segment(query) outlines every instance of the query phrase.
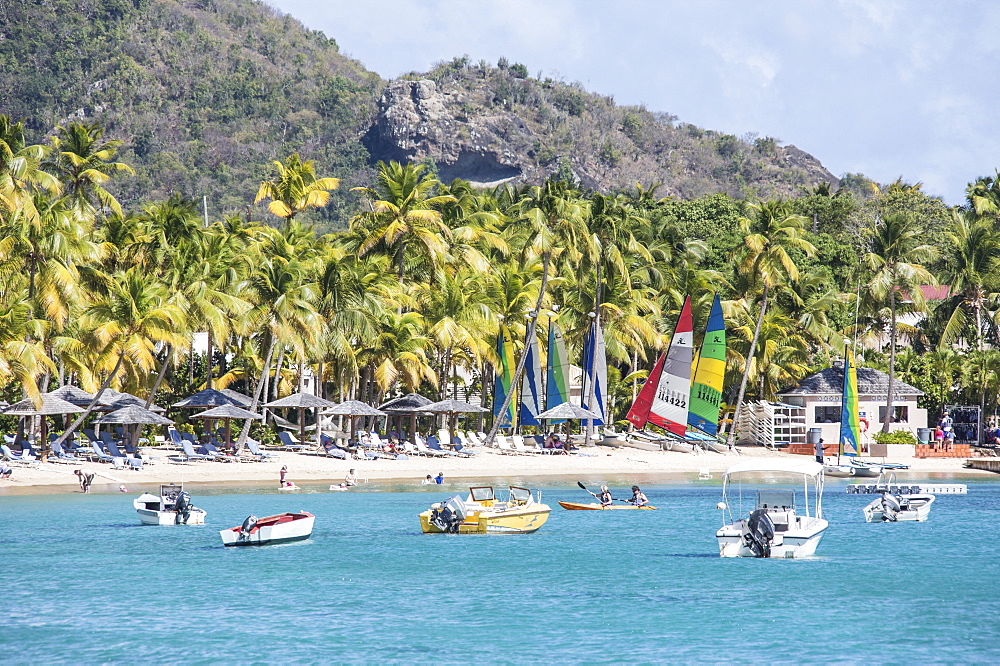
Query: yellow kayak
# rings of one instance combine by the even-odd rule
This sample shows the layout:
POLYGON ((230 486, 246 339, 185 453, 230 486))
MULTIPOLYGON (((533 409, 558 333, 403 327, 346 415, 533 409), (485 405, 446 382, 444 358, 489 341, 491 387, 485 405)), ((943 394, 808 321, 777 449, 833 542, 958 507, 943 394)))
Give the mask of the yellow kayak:
POLYGON ((637 509, 654 510, 657 508, 649 505, 637 506, 630 504, 624 504, 603 506, 598 503, 578 503, 559 501, 558 504, 568 510, 633 510, 637 509))

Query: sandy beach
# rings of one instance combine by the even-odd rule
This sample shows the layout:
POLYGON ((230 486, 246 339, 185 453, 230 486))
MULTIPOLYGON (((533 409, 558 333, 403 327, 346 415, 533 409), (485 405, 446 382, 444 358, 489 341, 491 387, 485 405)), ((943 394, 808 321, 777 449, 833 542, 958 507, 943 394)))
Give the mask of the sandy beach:
MULTIPOLYGON (((575 455, 503 455, 490 450, 481 450, 472 458, 433 458, 412 456, 407 460, 339 460, 323 456, 272 450, 276 457, 268 462, 195 462, 179 464, 170 462, 166 456, 176 453, 166 449, 147 448, 147 453, 160 459, 140 470, 113 470, 108 464, 86 463, 81 465, 36 463, 33 467, 13 467, 12 480, 0 480, 0 494, 80 492, 74 469, 83 467, 98 473, 91 492, 118 492, 122 483, 132 490, 169 482, 242 486, 276 485, 281 467, 287 465, 289 479, 300 485, 339 483, 351 468, 368 484, 418 483, 428 474, 443 472, 448 484, 487 480, 493 482, 516 481, 526 483, 542 477, 565 477, 567 481, 598 482, 604 480, 617 483, 696 480, 705 470, 715 478, 742 457, 781 457, 804 458, 754 447, 741 450, 741 454, 651 452, 628 448, 589 447, 575 455)), ((898 472, 899 479, 991 478, 993 473, 966 469, 962 458, 909 459, 910 469, 898 472)))

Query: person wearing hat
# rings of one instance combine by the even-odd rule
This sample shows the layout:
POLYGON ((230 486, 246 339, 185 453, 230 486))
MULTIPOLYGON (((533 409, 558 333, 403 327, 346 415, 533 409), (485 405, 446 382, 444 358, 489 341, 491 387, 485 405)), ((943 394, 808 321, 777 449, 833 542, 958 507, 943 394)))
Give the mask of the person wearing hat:
POLYGON ((644 493, 640 489, 637 485, 633 485, 631 488, 633 495, 630 501, 633 504, 638 507, 644 506, 648 504, 648 500, 644 493))
POLYGON ((601 485, 601 492, 597 495, 597 499, 601 502, 602 507, 610 506, 612 502, 612 496, 610 491, 607 485, 601 485))

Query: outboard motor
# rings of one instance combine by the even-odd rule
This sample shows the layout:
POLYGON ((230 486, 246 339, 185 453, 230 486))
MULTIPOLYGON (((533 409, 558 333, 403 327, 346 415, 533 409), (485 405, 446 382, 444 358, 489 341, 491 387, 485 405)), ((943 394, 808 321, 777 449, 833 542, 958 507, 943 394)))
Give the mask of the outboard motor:
POLYGON ((769 558, 771 553, 771 546, 775 531, 773 522, 765 509, 757 509, 751 513, 746 525, 746 530, 743 536, 745 545, 751 550, 755 557, 762 558, 769 558))
POLYGON ((444 532, 449 533, 458 533, 459 529, 467 514, 464 503, 459 496, 454 496, 441 505, 439 508, 433 510, 431 515, 430 522, 444 532))
POLYGON ((239 532, 238 541, 243 541, 248 540, 253 530, 257 523, 257 517, 253 515, 249 515, 243 522, 239 532))
POLYGON ((881 503, 883 518, 883 522, 896 522, 898 518, 898 514, 902 508, 899 500, 900 499, 889 493, 883 493, 881 503))
POLYGON ((190 495, 186 492, 180 492, 175 499, 174 509, 176 513, 175 518, 175 524, 187 524, 192 508, 190 495))

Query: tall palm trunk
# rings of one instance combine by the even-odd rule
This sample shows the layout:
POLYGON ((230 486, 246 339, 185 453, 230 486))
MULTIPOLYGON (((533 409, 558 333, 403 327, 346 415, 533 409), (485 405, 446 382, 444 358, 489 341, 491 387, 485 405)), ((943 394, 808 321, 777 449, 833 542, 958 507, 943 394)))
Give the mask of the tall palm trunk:
POLYGON ((769 287, 766 283, 764 287, 760 313, 757 320, 753 337, 745 362, 745 367, 743 373, 733 416, 733 421, 728 434, 727 441, 728 448, 733 448, 736 442, 736 430, 739 417, 742 411, 744 398, 752 361, 754 357, 756 346, 768 304, 769 287))
POLYGON ((890 311, 891 315, 890 330, 890 355, 887 392, 886 409, 882 424, 882 433, 889 433, 892 418, 894 395, 894 386, 897 328, 895 298, 895 289, 890 289, 890 311))
MULTIPOLYGON (((542 281, 538 297, 529 326, 528 339, 535 335, 538 320, 548 281, 548 269, 550 258, 550 253, 546 251, 543 257, 543 270, 542 281)), ((527 360, 527 347, 522 352, 511 383, 511 389, 507 394, 498 414, 504 414, 510 405, 514 393, 520 382, 527 360)), ((486 446, 492 446, 497 432, 500 426, 501 419, 496 417, 486 440, 486 446)))
POLYGON ((212 389, 213 385, 213 335, 211 327, 209 327, 207 333, 207 342, 206 363, 207 367, 206 384, 206 389, 212 389))
MULTIPOLYGON (((254 391, 253 399, 250 410, 255 412, 257 409, 272 355, 276 343, 276 339, 272 337, 267 350, 261 373, 254 391)), ((245 444, 248 436, 251 424, 251 419, 246 419, 242 428, 236 447, 236 452, 240 451, 245 444)))

